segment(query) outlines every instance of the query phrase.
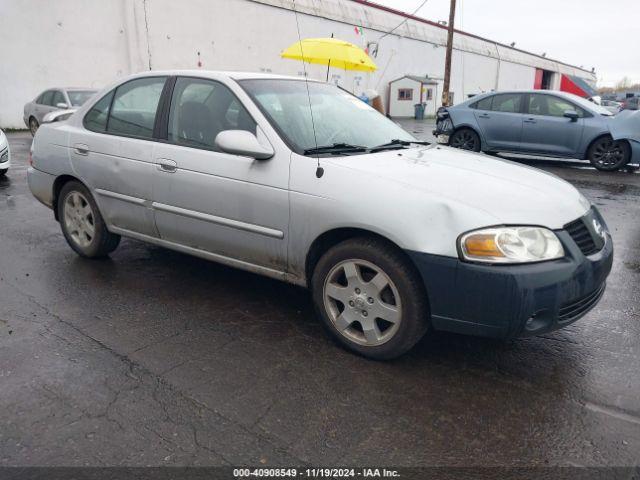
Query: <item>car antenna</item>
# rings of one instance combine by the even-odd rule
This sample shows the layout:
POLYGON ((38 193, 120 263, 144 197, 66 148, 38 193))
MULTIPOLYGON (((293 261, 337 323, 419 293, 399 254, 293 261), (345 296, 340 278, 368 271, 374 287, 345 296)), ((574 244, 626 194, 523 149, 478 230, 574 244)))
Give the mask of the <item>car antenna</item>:
MULTIPOLYGON (((302 59, 303 70, 308 99, 311 121, 314 138, 315 146, 317 150, 318 145, 316 132, 309 87, 308 80, 306 65, 304 59, 303 45, 300 31, 300 27, 298 17, 298 13, 296 7, 295 0, 293 0, 293 9, 295 17, 298 36, 302 59)), ((321 178, 324 173, 324 169, 320 165, 320 160, 319 155, 320 154, 316 153, 317 166, 316 173, 316 178, 321 178)))

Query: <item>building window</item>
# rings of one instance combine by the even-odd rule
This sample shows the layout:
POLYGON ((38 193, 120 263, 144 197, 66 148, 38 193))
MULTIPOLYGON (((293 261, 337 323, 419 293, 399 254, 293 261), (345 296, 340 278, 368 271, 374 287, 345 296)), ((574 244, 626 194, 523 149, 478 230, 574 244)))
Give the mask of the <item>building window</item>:
POLYGON ((398 90, 398 100, 403 101, 411 101, 413 98, 413 89, 403 88, 399 89, 398 90))
POLYGON ((426 91, 426 100, 428 100, 428 101, 433 99, 433 90, 432 88, 428 88, 426 91))

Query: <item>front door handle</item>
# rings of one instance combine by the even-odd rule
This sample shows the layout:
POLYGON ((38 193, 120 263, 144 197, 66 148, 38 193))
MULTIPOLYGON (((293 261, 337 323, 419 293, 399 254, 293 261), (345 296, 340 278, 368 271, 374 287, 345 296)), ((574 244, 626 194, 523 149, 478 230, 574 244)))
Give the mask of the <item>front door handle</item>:
POLYGON ((83 155, 85 156, 89 154, 90 150, 88 145, 84 144, 76 143, 78 144, 74 144, 74 152, 79 155, 83 155))
POLYGON ((175 173, 177 170, 177 164, 175 161, 167 159, 159 159, 157 165, 159 170, 166 173, 175 173))

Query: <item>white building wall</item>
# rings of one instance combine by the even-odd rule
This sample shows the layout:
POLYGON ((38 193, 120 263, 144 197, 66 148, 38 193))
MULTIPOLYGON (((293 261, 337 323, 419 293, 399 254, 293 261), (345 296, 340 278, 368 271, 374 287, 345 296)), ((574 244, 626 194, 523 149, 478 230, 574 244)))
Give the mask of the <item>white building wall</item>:
POLYGON ((501 61, 499 75, 498 90, 508 90, 529 89, 533 88, 535 77, 536 68, 519 64, 501 61))
MULTIPOLYGON (((280 51, 299 39, 292 0, 55 0, 0 0, 0 127, 23 127, 22 115, 23 105, 43 90, 55 86, 79 86, 100 87, 121 76, 147 69, 198 68, 198 59, 205 69, 247 70, 303 75, 302 63, 279 58, 280 51)), ((535 67, 582 76, 595 82, 595 76, 585 71, 467 35, 455 34, 451 86, 457 103, 468 95, 498 88, 532 88, 535 67)), ((369 88, 379 90, 387 104, 388 82, 408 74, 441 78, 444 73, 446 30, 423 22, 409 20, 392 34, 381 39, 375 61, 379 68, 375 73, 348 72, 332 69, 330 80, 357 94, 369 88)), ((402 21, 403 17, 349 0, 295 0, 300 33, 303 38, 334 36, 364 46, 366 41, 376 41, 402 21), (364 27, 365 37, 355 35, 354 24, 364 27)), ((311 78, 325 79, 326 67, 307 65, 307 73, 311 78)))

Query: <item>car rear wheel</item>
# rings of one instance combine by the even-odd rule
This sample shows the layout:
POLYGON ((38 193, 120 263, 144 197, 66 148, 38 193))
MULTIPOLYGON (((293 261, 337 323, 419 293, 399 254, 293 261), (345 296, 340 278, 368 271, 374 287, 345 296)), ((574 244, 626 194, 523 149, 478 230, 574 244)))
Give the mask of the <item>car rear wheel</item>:
POLYGON ((29 120, 29 128, 30 132, 34 137, 39 127, 39 124, 37 120, 33 117, 32 116, 29 120))
POLYGON ((481 145, 480 139, 477 133, 469 128, 462 128, 453 133, 454 134, 450 137, 449 144, 452 147, 457 148, 465 150, 477 152, 480 151, 481 145))
POLYGON ((614 171, 619 169, 629 163, 631 155, 629 144, 623 140, 614 140, 609 136, 605 136, 595 141, 590 147, 587 155, 588 159, 595 168, 602 171, 614 171))
POLYGON ((58 216, 64 236, 71 248, 81 256, 88 258, 99 258, 107 255, 117 248, 120 241, 120 236, 109 232, 94 200, 87 188, 79 182, 71 181, 64 185, 59 195, 58 206, 58 216))
POLYGON ((397 249, 380 240, 369 238, 358 238, 344 241, 327 251, 320 259, 314 271, 311 284, 315 308, 329 332, 343 346, 366 357, 382 360, 398 357, 413 347, 424 335, 428 327, 428 307, 426 293, 418 274, 397 249))
POLYGON ((8 171, 8 169, 0 169, 0 177, 4 177, 8 171))

